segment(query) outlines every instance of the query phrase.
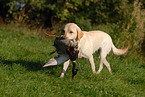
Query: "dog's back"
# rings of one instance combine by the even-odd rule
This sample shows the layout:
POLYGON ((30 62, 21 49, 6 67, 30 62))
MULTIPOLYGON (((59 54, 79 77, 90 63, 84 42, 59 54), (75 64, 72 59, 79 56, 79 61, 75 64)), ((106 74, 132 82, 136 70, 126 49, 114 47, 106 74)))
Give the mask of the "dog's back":
POLYGON ((87 49, 88 47, 89 51, 91 48, 91 52, 94 53, 96 50, 97 52, 99 48, 100 49, 103 50, 107 55, 111 50, 112 49, 114 53, 114 54, 119 55, 123 54, 128 51, 129 46, 128 46, 124 49, 117 49, 114 45, 110 36, 106 33, 102 31, 91 31, 87 32, 85 31, 81 31, 85 34, 84 35, 80 41, 80 44, 84 44, 79 48, 84 49, 82 48, 87 49))

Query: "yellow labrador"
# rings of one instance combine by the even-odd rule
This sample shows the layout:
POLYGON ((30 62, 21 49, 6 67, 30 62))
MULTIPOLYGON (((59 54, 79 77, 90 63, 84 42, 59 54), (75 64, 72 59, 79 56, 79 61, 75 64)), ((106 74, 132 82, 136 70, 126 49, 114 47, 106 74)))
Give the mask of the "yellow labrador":
MULTIPOLYGON (((76 39, 79 43, 78 48, 79 46, 79 58, 84 57, 88 59, 89 59, 93 73, 99 73, 103 68, 103 64, 105 64, 111 74, 111 70, 110 65, 107 61, 106 59, 107 53, 108 55, 112 48, 114 54, 119 55, 123 54, 128 51, 129 46, 124 49, 117 49, 114 45, 111 38, 107 33, 100 31, 91 31, 87 32, 85 31, 81 31, 81 30, 76 24, 72 23, 67 23, 64 28, 64 33, 65 31, 64 37, 70 39, 76 39), (95 67, 93 56, 93 52, 100 50, 100 66, 98 71, 96 72, 95 67)), ((64 63, 62 72, 60 77, 64 77, 64 73, 65 73, 69 65, 69 56, 66 54, 60 52, 58 56, 49 60, 48 61, 43 67, 58 65, 62 63, 64 63)))
POLYGON ((107 61, 106 59, 107 53, 108 55, 111 50, 112 49, 114 53, 114 54, 119 55, 123 54, 128 51, 129 46, 128 46, 124 49, 117 49, 114 45, 111 38, 107 33, 100 31, 91 31, 87 32, 85 31, 81 31, 81 30, 76 24, 72 23, 67 23, 69 24, 66 24, 64 29, 65 33, 64 36, 69 39, 77 39, 79 42, 79 57, 83 57, 88 58, 91 64, 92 69, 93 73, 99 73, 100 73, 100 72, 103 68, 103 64, 105 64, 111 74, 111 70, 110 65, 107 61), (94 52, 99 50, 100 48, 100 66, 98 71, 96 72, 95 67, 93 56, 93 54, 94 52))

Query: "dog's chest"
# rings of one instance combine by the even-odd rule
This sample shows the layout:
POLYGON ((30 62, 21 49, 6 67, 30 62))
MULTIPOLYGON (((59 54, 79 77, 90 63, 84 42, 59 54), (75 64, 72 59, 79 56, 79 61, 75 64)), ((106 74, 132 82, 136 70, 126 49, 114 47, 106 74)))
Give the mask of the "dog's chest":
POLYGON ((93 44, 90 40, 89 37, 83 36, 80 41, 79 44, 79 57, 82 57, 89 58, 90 56, 93 52, 93 44))

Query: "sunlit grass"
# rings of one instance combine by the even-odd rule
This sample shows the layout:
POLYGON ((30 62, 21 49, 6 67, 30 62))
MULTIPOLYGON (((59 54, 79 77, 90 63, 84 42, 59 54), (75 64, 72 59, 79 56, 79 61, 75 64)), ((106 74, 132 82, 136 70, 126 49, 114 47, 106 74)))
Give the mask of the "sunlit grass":
MULTIPOLYGON (((119 56, 114 55, 112 52, 108 55, 107 59, 111 66, 113 73, 112 75, 110 74, 105 66, 104 67, 101 73, 97 75, 93 75, 92 73, 90 64, 88 60, 83 58, 79 60, 83 71, 83 74, 79 70, 74 81, 71 78, 72 74, 71 73, 72 66, 70 65, 66 73, 64 78, 59 78, 62 69, 62 65, 50 67, 42 69, 42 67, 47 61, 49 59, 55 56, 57 54, 51 55, 48 54, 56 48, 52 47, 54 38, 47 38, 36 33, 31 30, 24 28, 20 28, 17 26, 12 27, 10 26, 1 26, 0 29, 0 96, 3 97, 28 97, 59 96, 59 97, 64 96, 71 96, 75 97, 80 96, 84 97, 89 96, 100 96, 104 97, 117 96, 134 97, 132 96, 145 97, 145 67, 144 62, 145 64, 145 58, 136 52, 132 53, 129 53, 125 55, 119 56)), ((96 71, 99 67, 99 60, 96 53, 94 56, 96 67, 96 71)))

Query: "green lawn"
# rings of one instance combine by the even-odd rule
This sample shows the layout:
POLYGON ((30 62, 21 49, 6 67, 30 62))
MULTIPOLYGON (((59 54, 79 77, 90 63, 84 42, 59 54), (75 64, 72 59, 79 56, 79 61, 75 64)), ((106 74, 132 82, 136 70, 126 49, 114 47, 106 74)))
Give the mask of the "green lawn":
MULTIPOLYGON (((0 25, 0 97, 49 97, 53 96, 60 97, 64 96, 71 97, 80 97, 78 96, 84 97, 88 96, 93 97, 108 97, 112 96, 117 97, 145 97, 145 57, 140 55, 136 52, 131 52, 131 49, 127 54, 120 56, 115 56, 112 52, 108 55, 107 59, 111 66, 113 73, 112 75, 110 74, 105 66, 104 67, 101 73, 97 75, 93 75, 92 73, 90 64, 88 60, 83 58, 79 60, 83 71, 81 74, 80 69, 74 81, 71 78, 72 74, 71 73, 72 65, 70 65, 66 73, 64 78, 59 78, 62 69, 62 65, 58 66, 49 67, 42 69, 42 67, 47 61, 49 59, 55 56, 57 54, 51 55, 48 54, 56 48, 52 47, 54 38, 48 37, 44 37, 44 35, 34 30, 30 30, 24 27, 24 28, 18 26, 12 25, 0 25)), ((96 71, 99 67, 99 60, 96 53, 94 57, 96 65, 96 71)))

